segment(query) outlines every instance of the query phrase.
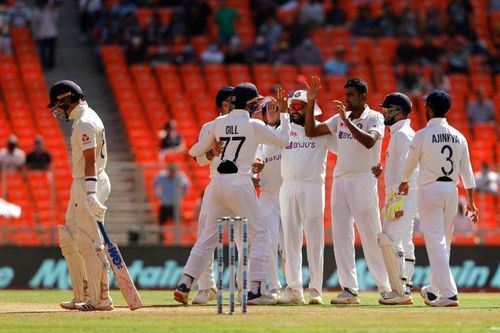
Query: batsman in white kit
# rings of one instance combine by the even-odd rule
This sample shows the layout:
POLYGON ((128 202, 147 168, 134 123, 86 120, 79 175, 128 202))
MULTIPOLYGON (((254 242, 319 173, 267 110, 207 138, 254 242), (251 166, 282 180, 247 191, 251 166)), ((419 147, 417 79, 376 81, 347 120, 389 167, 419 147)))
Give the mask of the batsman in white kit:
POLYGON ((324 225, 326 164, 328 150, 335 151, 336 140, 332 135, 310 138, 306 136, 304 126, 306 112, 311 112, 316 116, 321 115, 322 111, 316 101, 320 83, 319 77, 313 77, 310 90, 297 90, 289 98, 288 104, 291 122, 290 144, 282 150, 282 160, 281 169, 283 181, 280 191, 280 199, 285 245, 285 250, 287 257, 285 268, 287 287, 284 293, 280 295, 279 302, 283 304, 304 304, 303 282, 302 275, 302 249, 304 234, 307 242, 307 257, 310 279, 308 286, 309 304, 323 304, 322 294, 324 259, 324 225))
POLYGON ((104 251, 103 240, 95 220, 103 221, 107 209, 104 205, 110 193, 110 182, 105 170, 107 159, 107 150, 103 123, 95 111, 90 108, 84 98, 84 94, 79 86, 70 80, 63 80, 55 83, 49 91, 50 102, 48 106, 51 110, 53 116, 66 122, 72 120, 71 146, 73 170, 72 174, 73 178, 65 225, 58 225, 59 237, 59 245, 66 260, 71 279, 73 291, 73 299, 69 301, 60 303, 64 309, 88 311, 99 310, 113 310, 112 300, 109 294, 109 286, 108 273, 110 265, 104 251))
POLYGON ((383 299, 394 297, 391 290, 387 273, 381 251, 378 245, 377 238, 382 231, 379 208, 377 179, 372 173, 371 168, 380 162, 381 143, 384 133, 383 116, 378 112, 371 110, 366 103, 368 91, 367 83, 360 79, 350 79, 344 84, 346 105, 339 101, 334 101, 334 105, 340 113, 319 124, 315 124, 312 111, 306 113, 306 121, 305 125, 306 135, 311 137, 328 134, 334 134, 337 138, 337 163, 334 170, 331 200, 332 227, 335 258, 338 270, 339 282, 342 290, 337 297, 331 300, 331 304, 359 304, 358 292, 359 288, 356 273, 354 245, 355 241, 354 222, 355 222, 360 235, 366 263, 383 299))
POLYGON ((426 248, 430 264, 429 284, 421 289, 421 294, 426 304, 435 307, 455 307, 459 305, 457 287, 451 271, 449 262, 454 224, 454 218, 457 212, 458 200, 458 192, 457 185, 460 177, 465 189, 467 202, 466 211, 474 223, 478 222, 477 210, 474 200, 474 194, 475 180, 470 161, 467 141, 461 133, 446 122, 446 115, 451 106, 451 97, 444 91, 436 90, 426 97, 425 109, 428 122, 426 127, 416 133, 411 145, 403 175, 402 182, 399 186, 399 192, 404 195, 408 194, 410 187, 409 181, 417 164, 421 165, 418 180, 417 205, 421 223, 421 228, 424 235, 426 248))
POLYGON ((248 304, 276 304, 276 298, 261 292, 261 285, 266 279, 266 268, 268 256, 269 233, 264 224, 260 210, 258 206, 257 197, 251 177, 252 165, 255 159, 258 144, 262 143, 284 147, 288 144, 290 127, 288 115, 284 109, 280 115, 281 127, 276 131, 266 126, 262 121, 250 118, 251 113, 258 108, 259 95, 256 87, 250 83, 242 83, 235 87, 231 99, 234 109, 227 115, 216 118, 213 124, 213 130, 199 142, 190 149, 190 156, 197 157, 203 155, 212 148, 215 141, 223 141, 224 145, 222 152, 212 163, 217 163, 216 171, 206 189, 204 198, 207 205, 207 217, 202 234, 192 249, 177 288, 174 293, 174 297, 179 303, 187 304, 189 292, 194 280, 198 278, 210 259, 216 246, 218 225, 217 219, 223 216, 229 210, 233 215, 248 218, 250 255, 248 304))
POLYGON ((384 124, 390 128, 390 139, 386 153, 385 178, 385 204, 382 212, 383 224, 383 232, 379 234, 378 239, 386 266, 391 287, 395 294, 393 298, 380 298, 379 303, 388 305, 413 304, 411 296, 412 277, 415 263, 414 246, 412 238, 413 234, 413 221, 416 214, 416 181, 418 173, 418 168, 414 171, 410 179, 411 189, 406 197, 400 196, 398 187, 403 178, 403 170, 410 147, 411 142, 415 134, 410 125, 411 121, 408 117, 412 107, 411 101, 405 94, 395 92, 387 95, 379 106, 383 107, 384 124))

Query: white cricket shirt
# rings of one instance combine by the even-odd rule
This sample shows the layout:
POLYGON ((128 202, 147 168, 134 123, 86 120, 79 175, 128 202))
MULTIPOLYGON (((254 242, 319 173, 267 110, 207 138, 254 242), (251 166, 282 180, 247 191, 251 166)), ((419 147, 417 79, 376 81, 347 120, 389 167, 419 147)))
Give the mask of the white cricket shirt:
MULTIPOLYGON (((281 166, 281 160, 282 148, 280 147, 268 145, 260 145, 257 153, 257 157, 261 158, 264 162, 264 167, 260 174, 260 183, 261 191, 273 194, 278 195, 282 183, 281 166)), ((275 129, 271 127, 273 130, 275 129)))

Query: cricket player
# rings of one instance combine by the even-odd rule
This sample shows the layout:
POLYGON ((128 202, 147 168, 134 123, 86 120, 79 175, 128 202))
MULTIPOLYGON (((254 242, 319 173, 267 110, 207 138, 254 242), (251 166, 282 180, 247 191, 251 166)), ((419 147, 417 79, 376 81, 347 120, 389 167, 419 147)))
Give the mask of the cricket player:
POLYGON ((459 305, 457 288, 449 264, 451 243, 454 225, 453 221, 457 211, 458 201, 458 195, 457 184, 460 176, 465 188, 467 204, 466 210, 474 223, 478 222, 477 210, 474 200, 474 194, 475 180, 470 161, 467 141, 461 133, 447 123, 446 115, 451 106, 451 98, 445 91, 435 90, 425 98, 425 108, 428 121, 427 126, 416 133, 411 145, 399 190, 400 194, 407 195, 410 189, 409 181, 417 164, 421 165, 418 181, 417 205, 421 221, 421 228, 424 235, 426 247, 430 263, 429 285, 421 288, 421 294, 426 304, 435 307, 455 307, 459 305))
MULTIPOLYGON (((259 205, 266 225, 270 233, 269 259, 267 267, 268 287, 269 292, 278 296, 282 287, 278 275, 278 253, 281 249, 282 260, 284 260, 284 239, 281 218, 279 200, 279 191, 282 183, 281 168, 281 147, 262 144, 259 147, 256 160, 254 164, 254 170, 255 175, 253 179, 255 185, 260 187, 259 205)), ((262 109, 254 113, 253 118, 257 118, 263 120, 266 125, 273 129, 277 129, 280 125, 279 112, 276 100, 272 97, 262 104, 262 109)), ((285 92, 280 87, 277 92, 278 96, 284 96, 285 92)))
POLYGON ((266 279, 265 269, 267 264, 268 255, 269 233, 264 224, 257 200, 255 189, 251 178, 252 165, 255 159, 258 144, 262 143, 284 147, 289 143, 289 118, 285 110, 281 110, 280 120, 281 126, 276 131, 266 126, 262 121, 250 118, 251 113, 257 110, 259 95, 257 89, 253 84, 245 82, 235 87, 231 98, 234 108, 228 115, 220 116, 214 120, 212 131, 190 149, 190 156, 197 157, 203 155, 212 148, 215 141, 222 141, 224 145, 222 153, 212 162, 216 171, 205 191, 207 214, 205 225, 201 236, 193 247, 174 295, 175 300, 184 304, 188 303, 188 295, 194 280, 200 276, 201 272, 206 266, 216 246, 218 225, 217 219, 225 215, 228 210, 235 216, 247 217, 249 224, 249 234, 250 260, 249 274, 250 286, 248 294, 248 304, 276 304, 276 299, 269 294, 261 293, 261 285, 266 279))
POLYGON ((310 274, 309 289, 309 304, 322 304, 323 267, 324 263, 324 221, 325 199, 325 181, 327 154, 329 149, 334 151, 336 140, 332 135, 311 138, 307 137, 304 128, 305 114, 309 111, 315 115, 321 115, 321 110, 308 90, 319 90, 319 78, 313 77, 311 89, 295 91, 289 99, 289 111, 292 123, 290 136, 290 144, 282 150, 282 159, 281 170, 283 178, 283 183, 280 190, 280 204, 282 216, 285 245, 285 250, 287 257, 285 268, 287 287, 284 293, 279 297, 279 302, 285 304, 304 304, 302 273, 302 248, 304 234, 307 242, 307 258, 310 274))
POLYGON ((109 263, 104 252, 103 240, 95 220, 103 221, 107 207, 104 205, 110 193, 110 182, 105 170, 107 159, 107 143, 105 139, 104 125, 96 112, 89 107, 79 86, 70 80, 63 80, 55 83, 51 88, 49 93, 50 101, 48 105, 53 116, 66 122, 73 120, 71 139, 72 162, 73 168, 72 174, 73 178, 65 225, 58 225, 59 237, 59 245, 66 260, 72 283, 73 293, 73 300, 66 302, 62 302, 61 306, 66 309, 87 311, 100 310, 113 310, 112 300, 109 294, 109 284, 108 277, 109 263))
MULTIPOLYGON (((381 294, 381 298, 390 298, 391 290, 381 251, 378 245, 377 237, 382 231, 380 219, 377 183, 377 178, 371 173, 371 168, 379 163, 380 159, 381 144, 384 133, 383 115, 372 110, 366 105, 368 89, 365 81, 355 78, 347 81, 345 85, 345 99, 346 105, 337 100, 333 102, 339 113, 320 124, 315 125, 312 110, 307 109, 305 121, 305 131, 307 136, 311 137, 329 134, 333 134, 337 139, 337 162, 334 170, 331 200, 332 227, 335 258, 338 269, 339 281, 342 291, 330 303, 335 304, 359 304, 354 245, 355 235, 353 224, 355 222, 361 238, 363 250, 369 270, 381 294)), ((317 98, 317 93, 307 98, 311 99, 317 98)))
POLYGON ((411 126, 411 121, 408 117, 412 107, 411 100, 405 95, 396 91, 387 95, 379 106, 383 107, 384 124, 390 128, 390 139, 386 153, 385 178, 386 201, 383 212, 383 232, 379 236, 379 242, 388 273, 390 282, 394 297, 379 300, 381 304, 395 305, 400 304, 413 304, 410 291, 412 284, 411 280, 413 273, 415 260, 413 238, 413 221, 416 214, 416 183, 418 168, 414 171, 410 179, 412 189, 404 199, 398 193, 398 188, 403 176, 403 170, 411 143, 415 133, 411 126))

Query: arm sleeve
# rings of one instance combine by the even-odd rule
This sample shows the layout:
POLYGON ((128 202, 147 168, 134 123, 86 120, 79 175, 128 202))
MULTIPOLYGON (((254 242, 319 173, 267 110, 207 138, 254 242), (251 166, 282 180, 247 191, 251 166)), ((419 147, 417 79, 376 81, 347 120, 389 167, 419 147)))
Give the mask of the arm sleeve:
POLYGON ((86 123, 80 122, 75 128, 75 133, 76 131, 78 141, 83 151, 88 149, 95 148, 97 147, 96 136, 94 128, 90 123, 86 123))
POLYGON ((411 143, 406 162, 403 171, 403 175, 402 182, 408 182, 411 176, 417 165, 419 160, 422 153, 422 148, 424 140, 425 134, 421 133, 417 133, 411 143))
POLYGON ((215 139, 213 130, 208 130, 205 136, 205 134, 200 132, 200 137, 198 142, 193 145, 189 151, 189 154, 193 157, 198 157, 205 154, 212 146, 214 142, 215 139))
POLYGON ((383 114, 377 113, 371 117, 366 130, 367 133, 374 131, 380 134, 380 140, 382 140, 384 136, 385 130, 384 119, 382 115, 383 114))
POLYGON ((394 172, 398 181, 401 182, 403 178, 403 174, 405 166, 410 150, 411 140, 408 136, 404 135, 399 135, 394 139, 398 140, 395 143, 395 150, 394 154, 396 154, 397 158, 396 166, 395 170, 389 170, 389 172, 394 172))
POLYGON ((258 142, 274 146, 283 147, 287 146, 289 144, 290 136, 290 129, 289 114, 280 113, 280 121, 281 125, 276 130, 272 129, 266 125, 261 121, 256 120, 251 122, 255 135, 258 142))
MULTIPOLYGON (((211 128, 212 122, 210 122, 205 124, 204 124, 201 129, 199 135, 198 142, 201 141, 201 138, 207 135, 211 132, 211 128)), ((196 157, 197 164, 201 166, 204 166, 210 164, 211 161, 206 157, 206 153, 196 157)))
POLYGON ((256 158, 259 158, 264 160, 265 156, 264 158, 264 152, 263 145, 261 144, 259 144, 257 150, 256 154, 256 158))
POLYGON ((329 128, 330 131, 335 137, 337 132, 338 120, 339 116, 337 115, 333 116, 332 117, 325 121, 325 125, 329 128))
POLYGON ((463 152, 460 163, 460 175, 465 189, 470 189, 475 187, 476 186, 475 179, 471 164, 470 159, 467 141, 466 141, 464 137, 464 142, 465 146, 463 152))

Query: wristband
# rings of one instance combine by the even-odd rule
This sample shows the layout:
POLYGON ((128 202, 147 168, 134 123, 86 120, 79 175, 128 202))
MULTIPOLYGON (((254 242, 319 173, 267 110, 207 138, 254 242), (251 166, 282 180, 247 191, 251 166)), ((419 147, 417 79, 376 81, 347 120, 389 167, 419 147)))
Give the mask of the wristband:
POLYGON ((96 193, 97 191, 97 178, 92 176, 90 177, 85 177, 85 189, 87 193, 96 193))

